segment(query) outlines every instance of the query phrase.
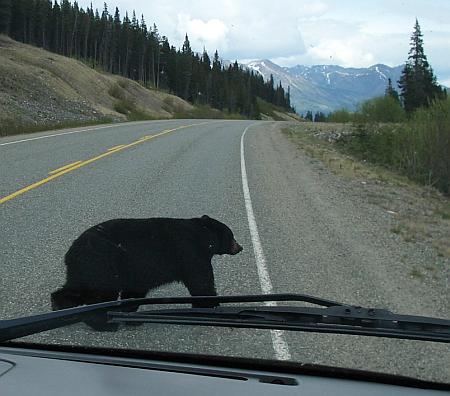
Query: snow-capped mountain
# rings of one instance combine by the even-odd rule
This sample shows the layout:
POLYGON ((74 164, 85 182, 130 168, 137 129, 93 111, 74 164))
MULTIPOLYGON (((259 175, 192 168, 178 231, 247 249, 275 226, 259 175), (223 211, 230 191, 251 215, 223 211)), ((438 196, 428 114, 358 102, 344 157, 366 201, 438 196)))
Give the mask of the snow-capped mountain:
POLYGON ((280 81, 285 89, 290 85, 291 101, 298 113, 304 113, 308 110, 328 112, 338 109, 344 108, 354 111, 360 102, 383 94, 390 77, 395 88, 403 66, 391 67, 381 64, 374 65, 368 68, 346 68, 334 65, 324 65, 306 66, 298 65, 290 68, 281 67, 266 59, 249 62, 245 66, 262 75, 265 79, 269 79, 272 73, 276 84, 280 81))

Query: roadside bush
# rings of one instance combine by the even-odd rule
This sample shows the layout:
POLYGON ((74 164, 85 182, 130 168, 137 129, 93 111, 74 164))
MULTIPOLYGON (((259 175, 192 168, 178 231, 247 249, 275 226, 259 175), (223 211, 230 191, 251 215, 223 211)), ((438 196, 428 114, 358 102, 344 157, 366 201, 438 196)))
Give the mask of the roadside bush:
POLYGON ((128 82, 121 80, 112 86, 108 91, 109 95, 116 99, 113 105, 113 109, 117 112, 126 116, 128 121, 132 121, 151 120, 156 118, 151 116, 144 111, 138 108, 133 100, 127 97, 125 89, 128 82))
POLYGON ((135 111, 135 106, 133 102, 129 100, 123 99, 115 102, 113 106, 114 110, 119 113, 128 116, 134 109, 135 111))
POLYGON ((409 123, 415 138, 415 144, 417 160, 417 176, 423 181, 435 186, 447 194, 450 194, 450 98, 446 98, 448 99, 436 101, 427 109, 419 109, 413 115, 409 123))
POLYGON ((196 105, 193 109, 189 110, 179 110, 174 113, 174 118, 181 119, 245 119, 245 117, 239 114, 235 113, 228 113, 212 108, 208 105, 196 105))
POLYGON ((375 123, 371 122, 361 123, 357 126, 356 131, 353 135, 343 136, 338 143, 348 150, 362 159, 392 168, 405 174, 411 179, 421 183, 434 186, 446 194, 450 194, 450 98, 445 100, 435 101, 429 108, 417 110, 408 120, 401 123, 375 123))
POLYGON ((119 84, 115 84, 109 88, 108 93, 111 96, 116 99, 120 100, 124 100, 125 98, 125 94, 123 89, 119 84))
POLYGON ((393 122, 395 123, 404 121, 406 118, 404 109, 400 105, 399 101, 390 96, 382 96, 363 102, 360 107, 359 111, 356 112, 354 116, 354 121, 361 123, 380 122, 384 123, 393 122))
POLYGON ((347 110, 343 109, 339 110, 337 110, 329 114, 327 118, 327 122, 344 123, 352 122, 354 118, 353 114, 347 110))

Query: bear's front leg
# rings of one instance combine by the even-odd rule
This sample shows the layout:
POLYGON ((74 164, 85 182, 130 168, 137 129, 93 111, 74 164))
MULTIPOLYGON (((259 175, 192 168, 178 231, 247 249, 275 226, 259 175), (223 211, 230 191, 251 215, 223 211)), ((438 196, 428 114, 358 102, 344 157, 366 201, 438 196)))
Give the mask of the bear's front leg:
MULTIPOLYGON (((210 263, 200 263, 190 268, 191 270, 186 272, 183 281, 184 284, 187 288, 192 296, 217 296, 215 285, 213 270, 210 263)), ((219 304, 214 302, 197 302, 192 304, 192 308, 206 308, 219 306, 219 304)))

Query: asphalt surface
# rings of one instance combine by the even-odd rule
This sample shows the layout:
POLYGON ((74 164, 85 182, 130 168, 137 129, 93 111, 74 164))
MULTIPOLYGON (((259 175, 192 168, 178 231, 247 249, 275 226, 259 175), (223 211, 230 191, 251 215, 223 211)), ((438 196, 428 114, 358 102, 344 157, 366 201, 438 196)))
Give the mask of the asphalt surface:
MULTIPOLYGON (((250 126, 244 140, 248 184, 261 243, 274 292, 290 292, 305 293, 348 303, 390 308, 402 313, 442 316, 446 309, 433 308, 435 295, 415 290, 398 277, 396 244, 380 234, 377 220, 347 200, 330 178, 298 153, 278 130, 280 123, 241 121, 199 120, 177 120, 133 123, 35 134, 0 139, 1 167, 0 199, 8 199, 0 205, 2 237, 0 241, 0 317, 7 318, 50 311, 50 293, 64 283, 63 256, 73 240, 85 229, 107 219, 123 217, 196 217, 206 214, 228 224, 245 251, 236 256, 217 256, 213 261, 218 294, 261 294, 261 285, 255 259, 242 186, 240 144, 243 131, 250 126), (91 161, 52 179, 48 179, 51 172, 66 165, 87 160, 91 161), (125 148, 119 148, 144 138, 141 142, 125 148)), ((444 344, 285 332, 282 336, 293 360, 381 371, 450 382, 448 349, 444 344)), ((97 333, 80 324, 27 338, 32 341, 265 358, 274 360, 276 352, 270 332, 260 330, 216 329, 158 325, 121 328, 117 333, 97 333)), ((172 284, 151 292, 149 296, 182 296, 188 293, 182 285, 172 284)))

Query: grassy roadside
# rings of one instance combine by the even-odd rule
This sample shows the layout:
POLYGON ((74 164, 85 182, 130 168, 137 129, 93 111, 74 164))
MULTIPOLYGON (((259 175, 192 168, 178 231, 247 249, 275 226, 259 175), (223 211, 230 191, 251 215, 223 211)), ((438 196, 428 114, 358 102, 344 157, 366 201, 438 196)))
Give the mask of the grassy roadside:
MULTIPOLYGON (((32 133, 46 131, 55 130, 78 127, 90 126, 121 122, 107 117, 103 117, 98 119, 79 121, 73 120, 69 120, 57 122, 31 123, 27 123, 12 119, 0 120, 0 137, 32 133)), ((180 110, 174 113, 173 119, 224 119, 233 120, 244 119, 246 118, 238 114, 228 114, 211 108, 206 106, 196 106, 191 110, 184 111, 180 110)), ((133 103, 125 99, 119 99, 115 105, 116 111, 128 117, 123 122, 160 120, 171 119, 167 117, 154 117, 135 107, 133 103)))
MULTIPOLYGON (((0 137, 38 132, 50 130, 55 130, 76 127, 90 126, 118 122, 117 120, 107 117, 103 117, 98 119, 79 121, 73 120, 69 120, 57 122, 31 123, 27 123, 11 119, 0 120, 0 137)), ((149 114, 142 110, 129 98, 125 96, 115 86, 107 93, 115 99, 114 108, 115 111, 126 116, 126 121, 145 121, 171 119, 167 117, 156 117, 149 114)), ((188 110, 180 108, 175 110, 173 114, 173 119, 213 119, 236 120, 244 120, 248 118, 236 113, 229 113, 215 109, 205 105, 196 105, 188 110)), ((285 120, 284 112, 272 113, 273 108, 268 115, 274 115, 273 120, 285 120)), ((293 117, 286 116, 291 120, 293 117)))
POLYGON ((350 113, 343 110, 330 114, 327 119, 336 122, 351 122, 357 127, 337 140, 342 149, 359 159, 383 166, 396 172, 406 175, 410 179, 423 185, 430 185, 435 187, 446 195, 450 196, 450 98, 436 100, 430 103, 428 107, 420 108, 410 113, 406 113, 399 102, 391 97, 384 96, 375 98, 362 103, 356 112, 350 113))
POLYGON ((99 125, 104 124, 113 123, 112 119, 106 117, 95 120, 79 121, 71 120, 58 122, 33 124, 35 123, 26 123, 8 119, 0 121, 0 137, 39 132, 44 131, 55 130, 78 127, 99 125))
MULTIPOLYGON (((412 242, 418 241, 425 242, 435 250, 439 256, 450 259, 450 198, 446 197, 434 188, 427 186, 418 185, 406 177, 382 167, 360 160, 346 152, 329 137, 352 132, 353 127, 349 124, 315 123, 299 123, 298 125, 284 129, 283 133, 303 151, 309 156, 319 160, 329 168, 333 173, 359 183, 366 199, 371 204, 377 205, 387 212, 391 214, 394 220, 390 231, 401 236, 405 241, 412 242)), ((416 273, 411 275, 419 277, 420 269, 417 269, 416 273)))
POLYGON ((206 105, 195 105, 193 109, 189 110, 180 110, 175 112, 174 118, 181 119, 214 119, 237 120, 242 120, 247 118, 239 114, 235 113, 230 113, 218 110, 206 105))

